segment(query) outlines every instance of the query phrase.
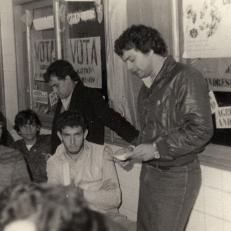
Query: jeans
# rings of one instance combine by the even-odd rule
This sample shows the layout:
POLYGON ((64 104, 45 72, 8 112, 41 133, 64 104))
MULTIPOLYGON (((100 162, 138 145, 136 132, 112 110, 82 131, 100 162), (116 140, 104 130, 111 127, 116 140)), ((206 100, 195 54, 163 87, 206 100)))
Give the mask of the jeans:
POLYGON ((199 161, 197 159, 192 162, 183 166, 177 167, 172 167, 163 171, 157 167, 154 167, 144 163, 142 167, 140 178, 140 189, 137 220, 137 231, 181 231, 185 230, 189 217, 199 191, 201 183, 201 173, 199 161))

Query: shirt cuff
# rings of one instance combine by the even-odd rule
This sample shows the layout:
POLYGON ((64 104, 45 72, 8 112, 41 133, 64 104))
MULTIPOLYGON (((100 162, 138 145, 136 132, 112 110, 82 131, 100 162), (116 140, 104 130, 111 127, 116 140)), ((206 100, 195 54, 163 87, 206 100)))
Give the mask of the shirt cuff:
POLYGON ((154 153, 154 159, 159 159, 160 158, 160 154, 157 148, 157 146, 155 142, 153 142, 152 145, 155 150, 154 153))

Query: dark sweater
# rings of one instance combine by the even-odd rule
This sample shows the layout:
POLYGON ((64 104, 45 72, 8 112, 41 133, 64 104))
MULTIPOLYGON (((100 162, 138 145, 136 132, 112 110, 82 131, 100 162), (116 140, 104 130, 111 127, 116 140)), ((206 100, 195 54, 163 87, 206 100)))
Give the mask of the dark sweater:
POLYGON ((27 183, 31 181, 30 180, 29 174, 27 170, 26 164, 24 160, 23 155, 17 150, 1 145, 0 146, 0 191, 1 191, 6 187, 15 184, 23 183, 27 183))

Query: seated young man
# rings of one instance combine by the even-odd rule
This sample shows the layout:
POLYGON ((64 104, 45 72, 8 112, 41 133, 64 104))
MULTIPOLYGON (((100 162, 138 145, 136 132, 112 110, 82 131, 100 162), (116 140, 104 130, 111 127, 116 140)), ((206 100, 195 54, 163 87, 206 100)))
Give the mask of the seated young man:
POLYGON ((32 181, 38 183, 45 182, 47 181, 46 166, 46 162, 48 157, 51 152, 51 148, 50 135, 40 135, 41 123, 36 113, 29 109, 21 111, 16 115, 15 120, 15 124, 14 128, 22 139, 15 142, 15 147, 22 152, 27 163, 28 168, 32 181))
POLYGON ((116 217, 118 214, 118 210, 121 200, 121 193, 115 167, 112 156, 112 150, 108 147, 91 143, 86 140, 87 132, 86 125, 83 117, 74 112, 66 111, 59 116, 56 126, 61 143, 58 147, 54 155, 48 159, 47 165, 48 183, 52 184, 73 185, 82 189, 84 197, 89 204, 91 209, 104 213, 112 217, 116 217))

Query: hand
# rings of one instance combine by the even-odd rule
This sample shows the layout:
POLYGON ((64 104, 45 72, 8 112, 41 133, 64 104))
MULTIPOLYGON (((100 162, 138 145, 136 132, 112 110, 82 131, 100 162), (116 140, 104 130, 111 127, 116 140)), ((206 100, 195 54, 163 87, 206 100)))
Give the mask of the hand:
POLYGON ((45 152, 41 153, 45 158, 46 162, 52 155, 49 153, 43 153, 45 152))
POLYGON ((108 179, 104 181, 103 182, 100 188, 99 189, 99 190, 103 190, 108 191, 116 189, 117 187, 116 183, 112 182, 111 179, 108 179))
POLYGON ((141 144, 136 147, 135 148, 132 153, 128 153, 127 155, 127 159, 128 158, 141 161, 148 161, 154 159, 158 153, 158 150, 151 144, 141 144))
POLYGON ((113 155, 114 159, 117 161, 123 161, 121 162, 125 161, 124 162, 130 159, 127 157, 131 155, 129 154, 132 153, 135 147, 133 146, 129 146, 125 148, 122 148, 116 151, 113 155))

